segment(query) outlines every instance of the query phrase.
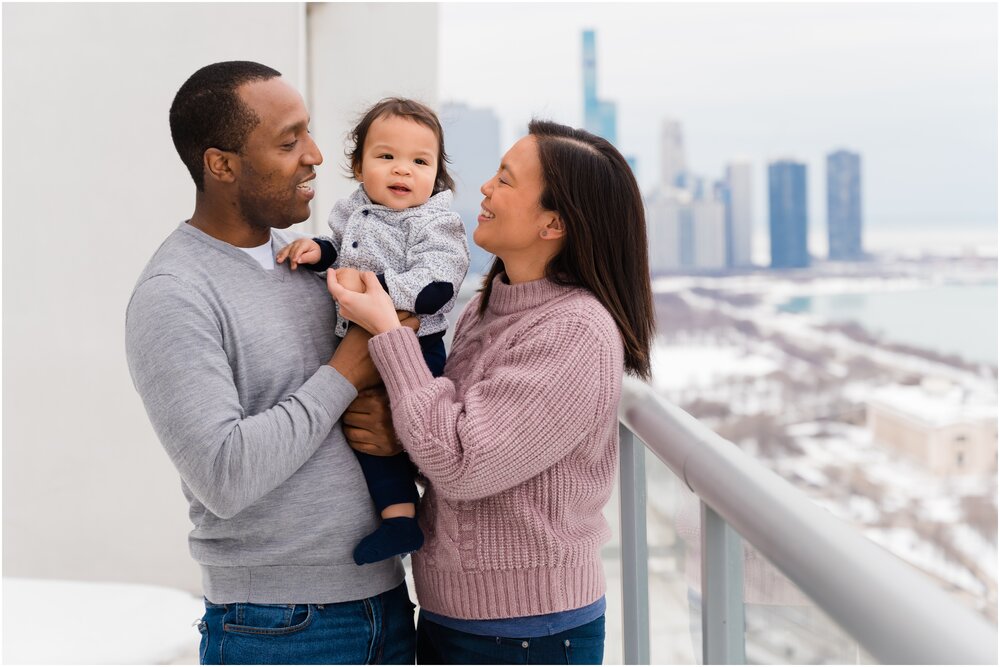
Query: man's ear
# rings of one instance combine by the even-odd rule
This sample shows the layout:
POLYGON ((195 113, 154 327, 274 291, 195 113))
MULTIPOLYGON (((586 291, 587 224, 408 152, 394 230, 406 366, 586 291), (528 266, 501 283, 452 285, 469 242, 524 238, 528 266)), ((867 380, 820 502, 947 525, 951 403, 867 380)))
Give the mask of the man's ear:
POLYGON ((223 183, 233 183, 236 179, 236 170, 238 166, 236 163, 238 159, 235 153, 214 148, 210 148, 205 151, 203 157, 205 178, 210 178, 223 183))

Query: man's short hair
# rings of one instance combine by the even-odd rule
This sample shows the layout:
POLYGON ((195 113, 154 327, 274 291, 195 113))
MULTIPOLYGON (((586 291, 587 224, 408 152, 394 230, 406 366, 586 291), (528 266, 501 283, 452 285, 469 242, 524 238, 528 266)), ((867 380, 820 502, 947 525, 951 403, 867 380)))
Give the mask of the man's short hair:
POLYGON ((196 71, 179 89, 170 108, 169 119, 171 134, 177 152, 190 173, 199 191, 204 191, 204 152, 210 148, 240 153, 250 134, 261 120, 237 93, 237 88, 248 82, 267 80, 281 76, 280 72, 259 63, 247 61, 228 61, 211 64, 196 71))

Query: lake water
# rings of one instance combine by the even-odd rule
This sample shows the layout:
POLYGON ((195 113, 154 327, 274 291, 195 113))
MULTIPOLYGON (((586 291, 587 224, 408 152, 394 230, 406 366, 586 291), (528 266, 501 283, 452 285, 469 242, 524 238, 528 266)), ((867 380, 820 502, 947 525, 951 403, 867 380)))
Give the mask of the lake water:
POLYGON ((821 295, 795 297, 780 308, 787 312, 806 312, 831 321, 854 321, 872 332, 881 334, 888 341, 914 345, 940 352, 958 355, 968 361, 998 364, 998 290, 995 282, 971 285, 951 285, 908 291, 821 295))

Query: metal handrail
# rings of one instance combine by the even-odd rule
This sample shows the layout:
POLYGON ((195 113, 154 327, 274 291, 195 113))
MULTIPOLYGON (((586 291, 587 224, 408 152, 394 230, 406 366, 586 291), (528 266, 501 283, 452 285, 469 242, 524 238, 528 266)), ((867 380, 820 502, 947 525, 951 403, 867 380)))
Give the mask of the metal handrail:
POLYGON ((788 483, 681 409, 658 397, 647 384, 625 377, 619 413, 620 420, 699 497, 805 593, 820 608, 881 663, 889 664, 997 664, 997 629, 937 586, 933 581, 863 536, 859 531, 825 511, 788 483))

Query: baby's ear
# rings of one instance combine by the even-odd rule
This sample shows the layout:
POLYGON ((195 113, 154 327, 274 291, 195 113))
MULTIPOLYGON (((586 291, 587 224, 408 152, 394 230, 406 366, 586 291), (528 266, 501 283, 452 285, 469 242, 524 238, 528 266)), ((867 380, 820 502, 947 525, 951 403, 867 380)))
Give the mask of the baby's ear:
POLYGON ((359 163, 353 170, 353 174, 356 181, 363 182, 362 175, 361 165, 359 163))

